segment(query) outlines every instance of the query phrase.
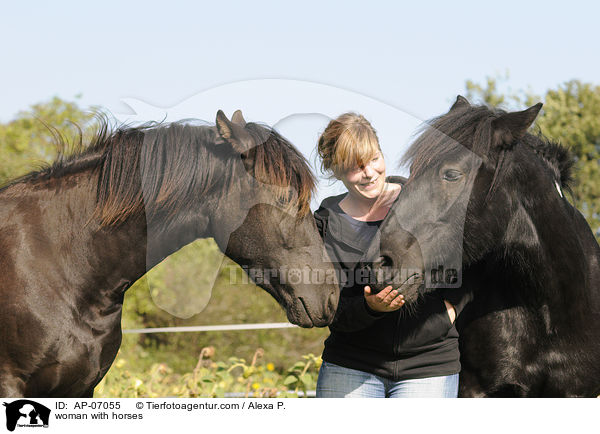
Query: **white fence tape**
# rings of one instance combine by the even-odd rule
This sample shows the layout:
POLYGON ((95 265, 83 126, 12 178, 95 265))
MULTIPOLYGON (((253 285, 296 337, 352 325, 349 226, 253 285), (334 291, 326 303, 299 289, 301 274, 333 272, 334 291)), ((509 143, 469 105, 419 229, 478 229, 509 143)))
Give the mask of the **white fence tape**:
POLYGON ((142 334, 153 333, 184 332, 196 332, 219 331, 251 330, 262 329, 270 329, 293 328, 300 327, 290 323, 257 323, 255 324, 245 324, 223 325, 192 326, 184 327, 171 327, 155 328, 133 329, 126 329, 121 332, 126 333, 138 333, 142 334))

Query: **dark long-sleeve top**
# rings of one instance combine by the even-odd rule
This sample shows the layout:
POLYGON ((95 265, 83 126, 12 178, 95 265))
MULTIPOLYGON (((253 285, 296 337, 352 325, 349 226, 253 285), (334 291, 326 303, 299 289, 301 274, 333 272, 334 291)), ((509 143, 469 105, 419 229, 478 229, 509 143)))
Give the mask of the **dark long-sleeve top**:
MULTIPOLYGON (((369 308, 364 297, 364 287, 367 282, 361 281, 361 276, 355 267, 365 253, 368 245, 377 241, 379 222, 365 222, 356 220, 344 213, 339 204, 346 194, 325 198, 320 207, 313 215, 329 256, 341 277, 342 288, 338 308, 330 329, 330 336, 326 339, 323 354, 323 360, 349 368, 372 373, 395 381, 454 374, 460 371, 458 343, 458 332, 449 319, 444 300, 450 297, 442 290, 425 294, 416 307, 416 312, 412 314, 404 307, 392 312, 376 312, 369 308)), ((387 182, 402 182, 398 177, 388 177, 387 182)), ((457 311, 462 308, 461 300, 449 300, 459 304, 457 311)))

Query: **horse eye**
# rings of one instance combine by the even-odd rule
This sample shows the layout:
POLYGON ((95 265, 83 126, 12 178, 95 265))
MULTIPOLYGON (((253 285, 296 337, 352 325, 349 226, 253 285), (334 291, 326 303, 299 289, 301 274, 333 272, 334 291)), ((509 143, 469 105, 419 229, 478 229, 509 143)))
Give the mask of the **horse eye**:
POLYGON ((448 169, 450 170, 445 171, 443 177, 444 180, 452 182, 459 180, 462 176, 462 174, 460 171, 452 169, 448 169))

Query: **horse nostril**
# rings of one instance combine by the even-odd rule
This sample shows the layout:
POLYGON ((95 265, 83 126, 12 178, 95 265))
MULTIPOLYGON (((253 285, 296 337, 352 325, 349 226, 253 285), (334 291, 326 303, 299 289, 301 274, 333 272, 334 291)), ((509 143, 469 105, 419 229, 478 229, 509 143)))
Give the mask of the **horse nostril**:
POLYGON ((375 263, 376 266, 381 268, 386 267, 392 268, 393 266, 393 261, 389 256, 383 255, 378 258, 378 259, 375 263))

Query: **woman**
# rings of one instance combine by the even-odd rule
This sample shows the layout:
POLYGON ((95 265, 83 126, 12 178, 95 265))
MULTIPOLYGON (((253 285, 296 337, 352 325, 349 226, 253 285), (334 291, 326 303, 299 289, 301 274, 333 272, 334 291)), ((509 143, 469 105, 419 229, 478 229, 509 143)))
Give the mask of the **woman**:
POLYGON ((325 344, 317 386, 317 397, 456 397, 458 389, 458 373, 460 369, 457 332, 453 323, 456 314, 452 305, 437 292, 425 295, 419 304, 417 316, 403 313, 404 298, 398 291, 390 286, 373 295, 370 288, 353 270, 377 234, 378 227, 401 192, 401 177, 385 177, 385 164, 375 130, 363 116, 353 113, 346 113, 331 121, 317 143, 323 171, 342 181, 348 191, 340 195, 326 198, 315 213, 315 219, 329 255, 340 273, 342 290, 338 309, 325 344))

